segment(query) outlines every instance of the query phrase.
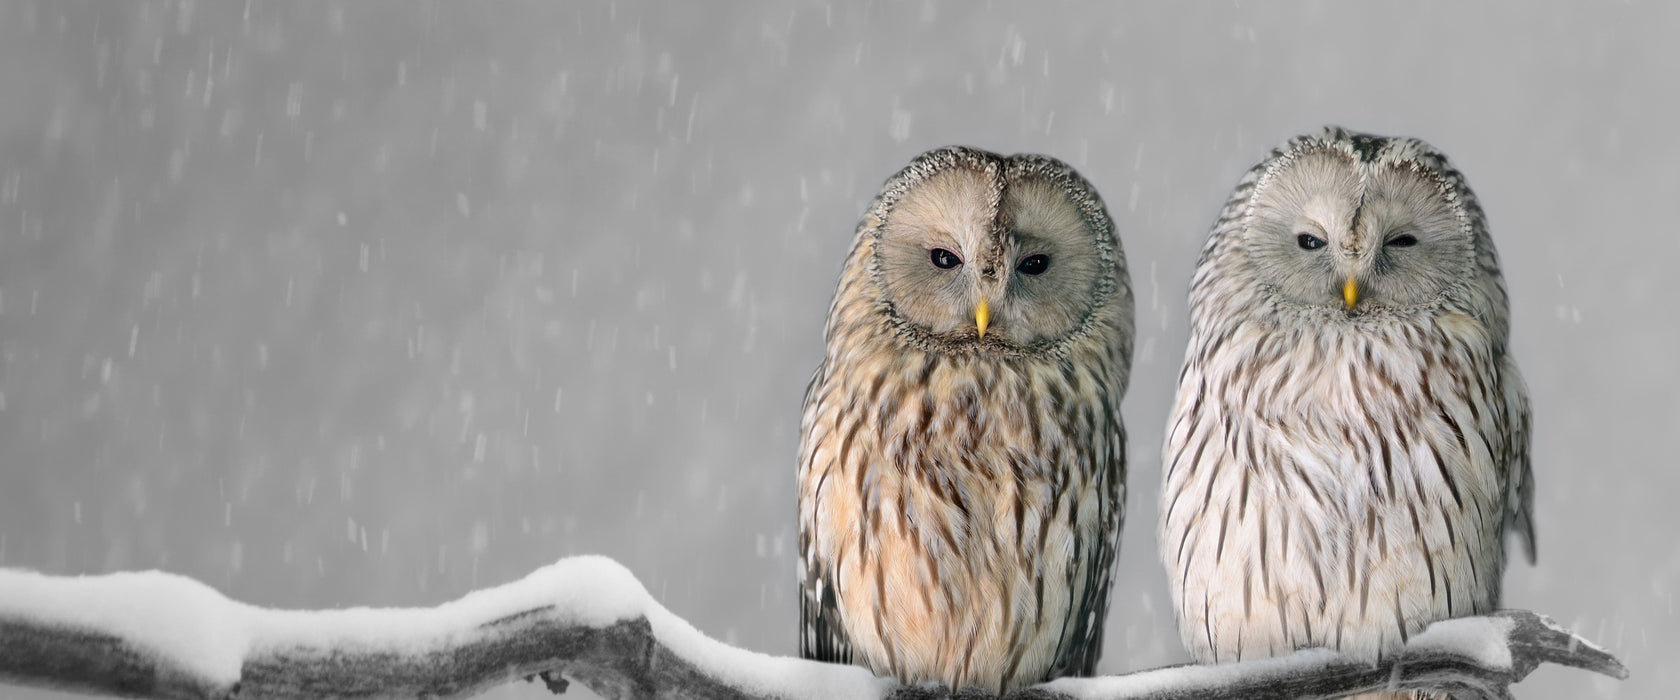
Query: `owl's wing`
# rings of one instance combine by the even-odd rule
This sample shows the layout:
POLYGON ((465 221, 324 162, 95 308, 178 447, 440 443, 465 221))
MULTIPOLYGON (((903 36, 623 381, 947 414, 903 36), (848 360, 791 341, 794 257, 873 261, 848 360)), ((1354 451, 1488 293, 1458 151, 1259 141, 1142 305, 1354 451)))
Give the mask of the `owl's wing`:
MULTIPOLYGON (((813 537, 805 511, 807 504, 801 501, 799 522, 800 616, 799 654, 804 658, 827 662, 848 664, 852 662, 852 649, 841 622, 833 575, 828 570, 827 563, 815 556, 813 537)), ((808 421, 825 375, 825 366, 819 366, 807 388, 804 403, 805 413, 808 421)), ((809 426, 804 426, 801 449, 799 481, 802 489, 809 472, 809 445, 802 443, 810 438, 809 426)))
POLYGON ((801 582, 800 641, 800 655, 804 658, 827 662, 847 664, 852 663, 852 649, 842 626, 832 578, 820 563, 811 562, 807 557, 805 577, 801 582))
POLYGON ((1087 544, 1089 564, 1082 596, 1071 612, 1072 620, 1071 648, 1064 650, 1051 670, 1050 677, 1071 676, 1094 677, 1101 655, 1111 587, 1117 558, 1124 516, 1126 464, 1125 432, 1116 411, 1107 417, 1111 425, 1110 440, 1091 440, 1092 457, 1102 479, 1095 486, 1105 497, 1099 501, 1105 510, 1101 514, 1104 531, 1102 536, 1087 544))
POLYGON ((1515 365, 1508 356, 1502 359, 1500 375, 1503 388, 1509 434, 1506 453, 1506 513, 1505 524, 1509 532, 1514 532, 1521 537, 1528 562, 1532 565, 1537 562, 1537 544, 1534 520, 1534 486, 1530 458, 1530 435, 1531 417, 1526 385, 1515 365))

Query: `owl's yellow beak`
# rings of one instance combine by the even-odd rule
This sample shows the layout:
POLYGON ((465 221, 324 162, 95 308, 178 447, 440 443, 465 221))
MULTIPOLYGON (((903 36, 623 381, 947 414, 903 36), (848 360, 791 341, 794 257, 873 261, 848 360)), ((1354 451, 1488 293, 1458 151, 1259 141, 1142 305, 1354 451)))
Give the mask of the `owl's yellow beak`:
POLYGON ((1355 277, 1350 273, 1345 282, 1342 291, 1344 301, 1348 310, 1352 310, 1358 300, 1359 293, 1355 277))
POLYGON ((979 338, 983 338, 989 323, 990 313, 988 301, 983 296, 975 309, 975 318, 979 338))

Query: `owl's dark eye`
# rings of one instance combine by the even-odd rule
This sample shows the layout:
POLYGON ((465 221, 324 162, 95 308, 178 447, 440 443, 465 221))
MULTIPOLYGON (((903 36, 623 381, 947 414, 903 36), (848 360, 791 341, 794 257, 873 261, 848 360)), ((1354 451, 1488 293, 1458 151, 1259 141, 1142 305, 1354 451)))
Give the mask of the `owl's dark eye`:
POLYGON ((1036 254, 1024 258, 1018 265, 1017 269, 1022 273, 1028 275, 1039 275, 1046 271, 1050 263, 1049 255, 1044 254, 1036 254))
POLYGON ((1404 234, 1385 241, 1385 246, 1404 247, 1409 247, 1417 244, 1418 240, 1415 236, 1408 234, 1404 234))
POLYGON ((1297 236, 1297 243, 1302 249, 1309 250, 1318 250, 1326 245, 1325 241, 1315 236, 1306 233, 1302 233, 1297 236))
POLYGON ((930 252, 930 257, 933 264, 940 269, 951 269, 961 265, 962 261, 955 253, 947 249, 941 248, 933 248, 930 252))

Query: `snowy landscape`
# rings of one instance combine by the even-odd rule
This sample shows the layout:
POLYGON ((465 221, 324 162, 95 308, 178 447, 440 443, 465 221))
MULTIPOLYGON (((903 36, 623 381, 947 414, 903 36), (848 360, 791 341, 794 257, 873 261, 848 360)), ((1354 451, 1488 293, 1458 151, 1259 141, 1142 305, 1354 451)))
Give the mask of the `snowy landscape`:
MULTIPOLYGON (((1680 288, 1671 283, 1680 142, 1668 137, 1680 117, 1680 8, 1665 3, 1142 3, 1046 6, 1004 3, 78 2, 0 0, 0 529, 0 566, 64 576, 158 569, 193 578, 240 603, 275 609, 437 606, 582 553, 621 562, 662 608, 722 643, 781 657, 796 651, 794 468, 801 395, 820 356, 822 321, 855 223, 881 182, 921 150, 953 143, 1058 156, 1079 169, 1104 195, 1128 255, 1138 308, 1137 353, 1124 412, 1131 438, 1127 521, 1100 672, 1112 674, 1185 662, 1155 544, 1161 437, 1186 334, 1185 287, 1206 231, 1238 176, 1277 142, 1326 124, 1425 138, 1451 155, 1486 207, 1512 298, 1513 350, 1534 404, 1539 564, 1512 563, 1504 605, 1539 612, 1615 652, 1633 672, 1626 681, 1548 665, 1513 689, 1520 698, 1663 698, 1679 678, 1677 472, 1664 438, 1680 427, 1680 288)), ((551 698, 541 683, 510 683, 485 698, 551 698)), ((5 686, 0 695, 33 700, 66 695, 5 686)))

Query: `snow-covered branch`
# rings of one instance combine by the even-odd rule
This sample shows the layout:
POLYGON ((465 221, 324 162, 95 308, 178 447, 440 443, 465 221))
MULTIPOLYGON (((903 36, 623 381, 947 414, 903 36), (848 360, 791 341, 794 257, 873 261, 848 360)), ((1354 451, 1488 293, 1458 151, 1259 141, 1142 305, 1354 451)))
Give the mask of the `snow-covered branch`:
MULTIPOLYGON (((610 698, 940 698, 953 694, 932 686, 904 687, 859 668, 754 653, 712 640, 655 602, 630 572, 607 558, 577 556, 543 568, 517 582, 476 592, 434 608, 280 611, 241 604, 192 579, 156 572, 66 578, 0 569, 0 682, 140 698, 328 698, 465 697, 506 682, 538 676, 559 692, 571 678, 610 698)), ((1490 616, 1440 622, 1413 638, 1399 658, 1372 668, 1320 649, 1281 658, 1214 666, 1183 666, 1097 679, 1063 679, 1012 695, 1023 698, 1245 698, 1334 697, 1364 690, 1428 688, 1451 691, 1459 697, 1508 698, 1507 687, 1546 661, 1625 678, 1626 668, 1605 651, 1532 612, 1509 611, 1490 616)))

